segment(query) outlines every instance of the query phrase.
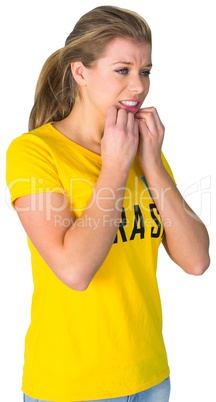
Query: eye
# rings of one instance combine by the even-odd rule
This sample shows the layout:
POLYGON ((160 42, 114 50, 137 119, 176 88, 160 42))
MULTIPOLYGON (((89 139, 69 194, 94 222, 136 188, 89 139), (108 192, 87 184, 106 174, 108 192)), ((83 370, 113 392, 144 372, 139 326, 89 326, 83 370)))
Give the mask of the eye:
POLYGON ((149 76, 151 72, 149 71, 151 70, 142 70, 140 74, 143 76, 149 76))
POLYGON ((123 75, 127 75, 129 70, 127 69, 129 68, 122 68, 114 71, 116 71, 116 72, 123 75))

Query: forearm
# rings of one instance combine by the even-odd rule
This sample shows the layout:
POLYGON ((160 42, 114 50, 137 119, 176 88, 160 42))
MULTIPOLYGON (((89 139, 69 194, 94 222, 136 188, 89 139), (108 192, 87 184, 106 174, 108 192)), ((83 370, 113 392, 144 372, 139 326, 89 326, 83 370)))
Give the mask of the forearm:
POLYGON ((165 232, 164 245, 168 253, 173 260, 188 273, 198 275, 204 272, 207 268, 209 264, 209 256, 208 252, 209 246, 209 239, 207 231, 204 225, 197 215, 190 208, 183 198, 167 172, 163 166, 159 165, 152 170, 150 174, 147 173, 146 178, 149 185, 156 205, 163 221, 165 232))
POLYGON ((139 147, 139 157, 140 165, 150 188, 154 200, 163 221, 165 232, 164 241, 164 245, 168 253, 173 260, 187 272, 193 274, 200 274, 204 272, 209 264, 209 240, 207 231, 204 225, 195 213, 188 206, 179 192, 168 173, 164 167, 161 158, 161 151, 164 134, 164 127, 155 108, 146 108, 140 110, 136 115, 139 125, 140 138, 139 147))
POLYGON ((111 169, 102 169, 92 196, 87 207, 80 217, 74 221, 65 234, 61 252, 59 258, 65 260, 60 274, 62 280, 70 286, 81 290, 86 288, 95 274, 98 270, 106 257, 113 243, 120 221, 124 192, 124 188, 126 184, 127 174, 124 172, 119 173, 111 169))

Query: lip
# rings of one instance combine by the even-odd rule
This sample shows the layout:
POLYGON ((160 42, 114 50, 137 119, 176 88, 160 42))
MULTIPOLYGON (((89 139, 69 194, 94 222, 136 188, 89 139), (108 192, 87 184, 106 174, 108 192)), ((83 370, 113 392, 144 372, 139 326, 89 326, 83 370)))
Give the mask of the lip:
POLYGON ((126 99, 122 101, 119 101, 120 107, 123 109, 127 110, 128 112, 132 112, 134 113, 138 112, 139 108, 140 110, 140 105, 141 103, 139 99, 126 99), (128 105, 121 103, 124 102, 136 102, 136 105, 128 105))

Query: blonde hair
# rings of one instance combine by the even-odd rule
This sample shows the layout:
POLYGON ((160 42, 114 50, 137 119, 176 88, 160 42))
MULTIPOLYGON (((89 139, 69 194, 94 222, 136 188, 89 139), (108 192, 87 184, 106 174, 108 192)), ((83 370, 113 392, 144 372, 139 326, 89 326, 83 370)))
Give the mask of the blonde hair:
POLYGON ((34 104, 30 114, 29 123, 29 131, 51 121, 59 121, 68 116, 72 109, 78 92, 77 84, 73 78, 71 71, 71 63, 75 61, 80 61, 87 67, 91 67, 93 63, 102 56, 105 51, 107 45, 114 39, 118 37, 130 38, 136 42, 145 42, 151 44, 151 31, 146 21, 139 15, 132 11, 112 6, 101 6, 93 9, 82 16, 75 25, 73 30, 66 40, 64 47, 58 50, 49 57, 43 66, 36 86, 34 104))

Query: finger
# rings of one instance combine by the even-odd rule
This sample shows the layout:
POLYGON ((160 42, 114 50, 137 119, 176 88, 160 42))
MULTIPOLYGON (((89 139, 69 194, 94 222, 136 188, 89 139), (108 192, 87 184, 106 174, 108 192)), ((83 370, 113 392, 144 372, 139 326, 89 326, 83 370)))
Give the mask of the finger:
POLYGON ((140 133, 145 134, 149 134, 150 131, 148 125, 147 127, 146 121, 143 117, 142 119, 136 119, 136 120, 140 133))
POLYGON ((135 130, 135 126, 136 124, 137 127, 137 123, 135 124, 135 123, 134 114, 129 112, 127 115, 127 125, 128 131, 133 133, 136 134, 135 130))
POLYGON ((157 114, 157 109, 154 107, 145 107, 147 108, 142 108, 137 111, 139 112, 136 112, 135 117, 138 117, 139 115, 139 119, 144 113, 149 112, 153 113, 156 112, 157 114))
POLYGON ((164 127, 161 121, 157 111, 156 108, 152 107, 148 107, 150 108, 144 108, 139 110, 136 114, 136 118, 141 119, 145 119, 146 123, 149 128, 150 132, 154 132, 154 130, 163 129, 164 127))
POLYGON ((112 106, 108 108, 107 112, 107 116, 105 124, 105 127, 112 125, 115 125, 116 124, 117 116, 117 108, 114 106, 112 106))
POLYGON ((160 131, 161 126, 160 125, 158 126, 153 116, 152 115, 147 113, 145 116, 145 118, 139 119, 139 124, 140 128, 146 132, 146 130, 153 135, 158 135, 158 134, 160 131))
POLYGON ((117 118, 116 123, 123 126, 124 128, 127 124, 128 118, 128 113, 127 111, 123 109, 119 109, 117 113, 117 118))
POLYGON ((135 119, 134 122, 134 133, 137 138, 139 135, 139 126, 137 121, 135 119))
POLYGON ((146 127, 151 135, 158 137, 159 132, 159 128, 156 123, 153 116, 151 115, 147 115, 145 119, 145 122, 144 123, 146 127))

